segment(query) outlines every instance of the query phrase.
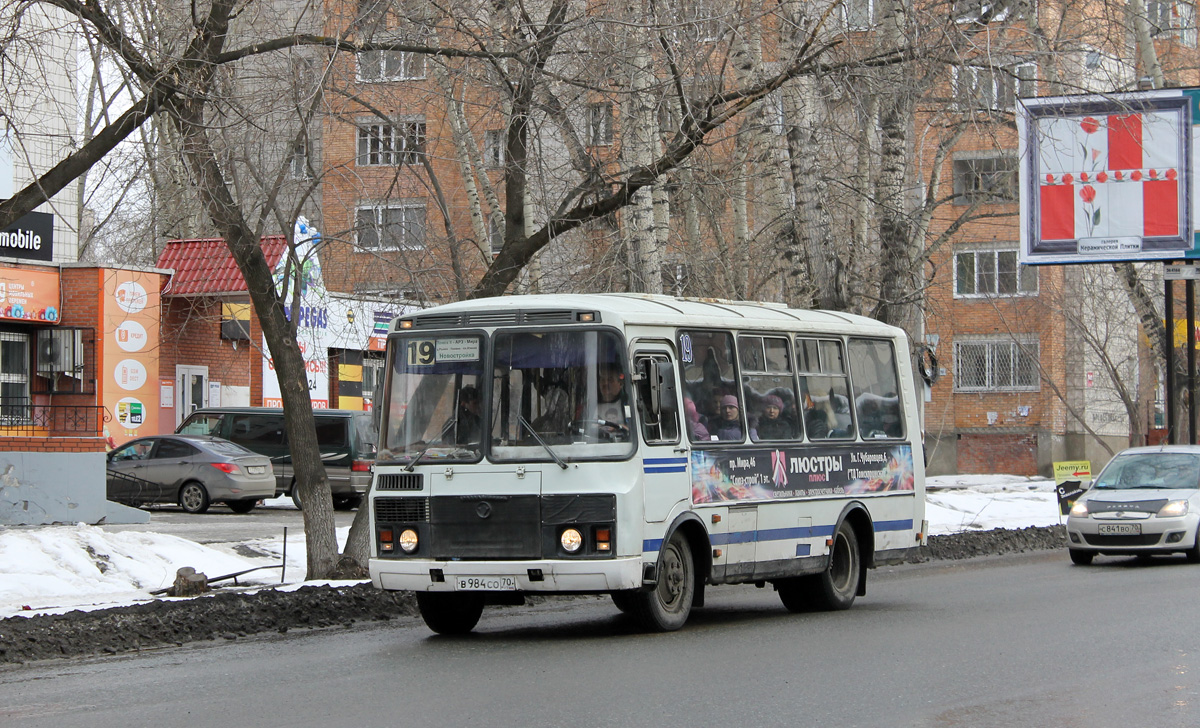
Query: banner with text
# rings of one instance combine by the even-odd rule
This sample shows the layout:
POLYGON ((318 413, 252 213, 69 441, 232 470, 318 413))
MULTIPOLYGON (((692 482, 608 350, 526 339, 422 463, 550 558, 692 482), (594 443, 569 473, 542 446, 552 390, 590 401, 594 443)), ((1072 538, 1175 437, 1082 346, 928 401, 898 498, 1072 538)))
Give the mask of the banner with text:
POLYGON ((915 478, 912 450, 910 445, 873 445, 864 443, 837 447, 798 446, 775 449, 693 450, 691 454, 692 490, 694 503, 758 500, 886 492, 913 491, 915 478))

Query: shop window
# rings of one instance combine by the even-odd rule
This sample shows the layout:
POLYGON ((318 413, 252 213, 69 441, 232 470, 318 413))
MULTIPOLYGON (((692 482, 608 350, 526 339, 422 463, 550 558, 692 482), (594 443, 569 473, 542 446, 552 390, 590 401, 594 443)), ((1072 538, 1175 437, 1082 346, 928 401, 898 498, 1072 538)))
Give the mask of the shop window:
POLYGON ((30 340, 27 334, 12 332, 0 332, 0 419, 6 424, 28 421, 30 414, 30 340))

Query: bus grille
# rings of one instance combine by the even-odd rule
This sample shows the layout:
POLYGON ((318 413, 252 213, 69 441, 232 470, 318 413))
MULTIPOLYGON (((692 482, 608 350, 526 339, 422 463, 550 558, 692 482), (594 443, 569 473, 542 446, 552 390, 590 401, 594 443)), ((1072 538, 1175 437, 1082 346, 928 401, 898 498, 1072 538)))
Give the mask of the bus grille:
POLYGON ((429 502, 427 498, 388 498, 374 498, 375 517, 376 523, 403 523, 426 522, 429 517, 429 502))
POLYGON ((431 499, 432 550, 434 558, 517 559, 539 558, 541 554, 541 532, 540 499, 537 495, 503 496, 472 495, 468 496, 442 496, 431 499))
POLYGON ((378 476, 376 484, 376 490, 399 490, 418 491, 423 489, 423 475, 419 473, 413 473, 411 474, 382 474, 378 476))

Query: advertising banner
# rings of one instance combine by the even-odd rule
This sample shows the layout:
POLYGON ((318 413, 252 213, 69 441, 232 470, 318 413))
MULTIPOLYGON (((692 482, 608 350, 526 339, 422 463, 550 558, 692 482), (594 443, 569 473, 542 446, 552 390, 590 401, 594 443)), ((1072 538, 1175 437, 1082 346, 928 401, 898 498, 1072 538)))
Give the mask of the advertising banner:
POLYGON ((842 446, 819 447, 801 446, 772 449, 692 450, 691 461, 693 503, 761 500, 886 492, 915 491, 912 448, 908 445, 873 445, 864 443, 842 446))
POLYGON ((161 386, 158 363, 159 347, 159 302, 160 278, 157 274, 134 271, 104 269, 99 272, 103 276, 104 295, 102 301, 103 342, 102 373, 103 403, 113 417, 106 425, 110 447, 116 447, 134 438, 158 433, 161 386))
POLYGON ((1195 241, 1193 209, 1196 190, 1193 178, 1200 121, 1194 113, 1200 89, 1165 89, 1103 96, 1086 95, 1022 99, 1018 109, 1020 161, 1021 263, 1030 264, 1182 259, 1194 253, 1195 241))
POLYGON ((58 307, 60 303, 59 275, 57 271, 42 271, 0 267, 0 319, 57 324, 60 318, 58 307))
POLYGON ((13 225, 0 232, 0 256, 33 261, 49 262, 53 260, 53 231, 54 215, 50 213, 30 212, 16 221, 13 225))

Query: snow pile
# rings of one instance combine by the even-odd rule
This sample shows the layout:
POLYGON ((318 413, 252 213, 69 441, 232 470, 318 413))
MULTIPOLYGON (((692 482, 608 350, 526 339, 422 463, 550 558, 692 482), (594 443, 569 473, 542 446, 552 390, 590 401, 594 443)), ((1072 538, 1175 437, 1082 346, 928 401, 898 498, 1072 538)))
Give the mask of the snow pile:
MULTIPOLYGON (((172 585, 178 567, 190 566, 212 578, 260 567, 279 565, 283 549, 282 538, 207 546, 173 536, 150 532, 107 532, 101 527, 82 525, 71 526, 17 527, 0 530, 0 619, 19 614, 59 614, 75 609, 92 609, 153 601, 152 592, 172 585)), ((930 535, 1060 524, 1053 482, 1012 476, 947 476, 928 479, 927 514, 930 535)), ((288 538, 285 581, 295 589, 303 583, 306 554, 302 534, 288 538)), ((239 585, 279 585, 280 569, 263 569, 238 578, 239 585)), ((339 548, 343 547, 349 528, 338 529, 339 548)))

